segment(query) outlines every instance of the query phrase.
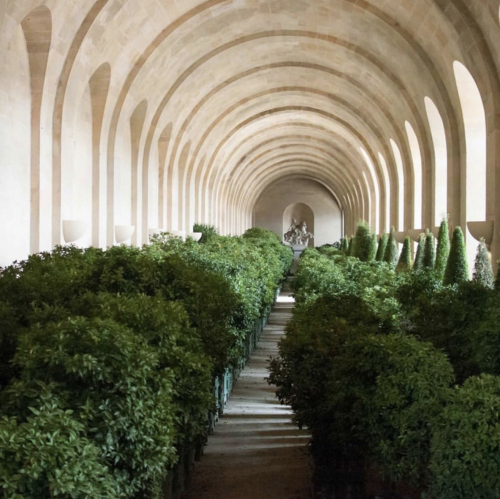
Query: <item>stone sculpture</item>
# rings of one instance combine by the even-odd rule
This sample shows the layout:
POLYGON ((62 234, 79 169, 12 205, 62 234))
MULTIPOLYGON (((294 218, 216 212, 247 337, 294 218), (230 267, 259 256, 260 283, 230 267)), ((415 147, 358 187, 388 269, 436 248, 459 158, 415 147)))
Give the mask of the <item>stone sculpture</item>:
POLYGON ((284 241, 293 246, 306 246, 309 244, 309 240, 314 238, 313 234, 307 231, 307 225, 305 221, 299 224, 297 223, 296 219, 292 219, 292 223, 290 227, 284 236, 284 241))

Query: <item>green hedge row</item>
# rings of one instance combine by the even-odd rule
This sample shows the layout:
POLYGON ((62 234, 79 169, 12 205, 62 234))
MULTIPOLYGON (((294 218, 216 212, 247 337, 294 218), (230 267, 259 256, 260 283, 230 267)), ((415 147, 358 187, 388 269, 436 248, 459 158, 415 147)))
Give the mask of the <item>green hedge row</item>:
POLYGON ((306 250, 301 260, 295 282, 296 307, 285 338, 280 343, 280 357, 272 360, 270 380, 276 386, 279 400, 292 406, 297 425, 309 427, 313 436, 312 447, 318 463, 331 462, 356 450, 363 460, 376 466, 388 480, 414 483, 430 497, 442 499, 500 498, 500 377, 500 329, 499 325, 500 293, 472 281, 446 287, 429 269, 413 273, 395 271, 394 264, 372 261, 364 262, 331 248, 319 250, 306 250))
POLYGON ((143 248, 120 246, 104 250, 92 248, 58 247, 52 252, 35 255, 0 272, 0 497, 12 499, 83 498, 157 498, 168 469, 175 465, 182 447, 206 434, 208 414, 215 410, 214 381, 229 366, 239 364, 245 341, 259 319, 269 312, 278 286, 289 269, 293 255, 273 234, 260 230, 250 230, 242 237, 223 237, 213 234, 202 244, 162 236, 143 248))

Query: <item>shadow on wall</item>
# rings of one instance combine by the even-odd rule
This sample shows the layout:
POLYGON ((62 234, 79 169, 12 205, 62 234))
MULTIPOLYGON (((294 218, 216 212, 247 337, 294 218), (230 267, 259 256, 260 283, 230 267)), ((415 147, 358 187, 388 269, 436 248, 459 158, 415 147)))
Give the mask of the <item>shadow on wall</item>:
MULTIPOLYGON (((307 225, 307 231, 315 235, 314 226, 314 213, 312 209, 307 205, 303 203, 295 203, 288 206, 285 210, 283 216, 283 235, 287 232, 292 224, 292 220, 295 220, 299 225, 304 221, 307 225)), ((309 240, 309 247, 315 247, 314 240, 309 240)))

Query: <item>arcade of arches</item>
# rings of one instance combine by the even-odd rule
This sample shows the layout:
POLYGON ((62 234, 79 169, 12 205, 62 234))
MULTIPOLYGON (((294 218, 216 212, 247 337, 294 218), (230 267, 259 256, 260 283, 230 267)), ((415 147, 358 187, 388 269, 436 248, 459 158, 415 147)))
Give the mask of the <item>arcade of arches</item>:
POLYGON ((284 211, 294 203, 305 203, 304 198, 273 203, 272 191, 288 184, 317 191, 316 233, 323 222, 321 212, 331 208, 335 236, 351 235, 359 218, 368 220, 379 234, 393 226, 400 232, 435 227, 448 212, 451 226, 469 227, 467 245, 475 250, 474 232, 486 235, 495 261, 500 257, 500 49, 500 0, 1 0, 0 11, 0 266, 63 242, 63 220, 80 220, 86 228, 78 245, 108 246, 115 243, 115 226, 134 225, 133 245, 146 242, 149 229, 190 230, 194 222, 214 224, 223 233, 239 234, 262 218, 281 230, 284 211))

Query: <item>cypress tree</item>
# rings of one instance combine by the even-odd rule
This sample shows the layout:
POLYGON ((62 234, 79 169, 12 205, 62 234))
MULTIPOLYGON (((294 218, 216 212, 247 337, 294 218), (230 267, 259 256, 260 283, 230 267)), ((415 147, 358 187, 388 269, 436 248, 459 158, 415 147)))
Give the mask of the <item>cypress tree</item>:
POLYGON ((373 240, 370 226, 364 221, 360 221, 358 224, 355 237, 355 244, 353 256, 357 257, 361 261, 365 262, 369 261, 370 255, 373 249, 371 248, 373 240))
POLYGON ((403 247, 399 261, 397 267, 397 271, 403 271, 410 270, 412 265, 411 256, 411 241, 409 237, 406 237, 404 242, 403 247))
POLYGON ((437 277, 442 280, 443 280, 450 251, 450 243, 449 234, 448 219, 447 217, 442 220, 438 236, 438 240, 436 256, 435 271, 437 277))
POLYGON ((347 254, 348 248, 348 239, 347 237, 343 237, 341 241, 341 251, 342 251, 346 254, 347 254))
POLYGON ((483 238, 479 243, 475 263, 473 277, 473 281, 486 287, 492 289, 494 288, 494 277, 492 268, 487 247, 483 238))
POLYGON ((385 252, 387 247, 388 240, 388 236, 385 232, 380 239, 376 255, 376 261, 378 261, 382 262, 384 259, 385 252))
POLYGON ((423 263, 423 268, 434 269, 435 263, 435 246, 434 237, 431 232, 427 231, 426 233, 425 240, 424 254, 423 263))
POLYGON ((448 260, 444 278, 444 284, 447 285, 459 284, 468 280, 468 267, 463 233, 461 228, 457 227, 454 231, 448 260))
POLYGON ((348 248, 346 254, 348 256, 353 256, 354 244, 354 237, 350 237, 349 239, 348 237, 348 248))
POLYGON ((419 240, 413 268, 416 271, 420 270, 423 268, 423 264, 425 247, 425 234, 421 233, 419 237, 419 240))
POLYGON ((392 265, 396 265, 398 261, 399 252, 398 251, 397 243, 394 237, 394 227, 392 227, 389 237, 386 249, 384 256, 384 262, 388 263, 392 265))
POLYGON ((372 235, 372 240, 371 244, 370 249, 369 261, 374 261, 376 256, 377 250, 377 235, 375 234, 372 235))

